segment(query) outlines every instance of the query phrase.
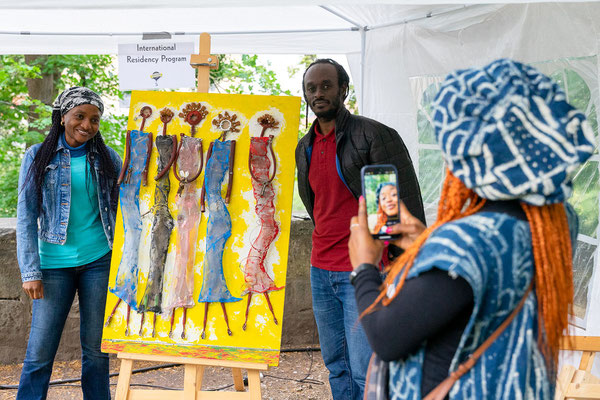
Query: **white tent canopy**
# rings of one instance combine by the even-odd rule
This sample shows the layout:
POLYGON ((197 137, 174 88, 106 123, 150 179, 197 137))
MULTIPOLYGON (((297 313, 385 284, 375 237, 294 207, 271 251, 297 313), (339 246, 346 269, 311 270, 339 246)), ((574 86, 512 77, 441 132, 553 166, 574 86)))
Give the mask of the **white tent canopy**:
MULTIPOLYGON (((445 73, 452 69, 486 62, 499 57, 511 57, 527 62, 542 61, 564 57, 579 57, 597 54, 600 31, 600 3, 583 3, 477 4, 470 2, 463 5, 449 4, 425 5, 414 2, 387 0, 385 6, 374 0, 349 5, 343 0, 319 2, 314 0, 297 1, 256 0, 251 7, 246 0, 227 0, 219 2, 219 7, 208 1, 179 0, 168 2, 156 0, 109 1, 25 0, 0 0, 0 54, 115 54, 118 43, 137 42, 146 37, 155 38, 157 33, 166 33, 176 40, 198 42, 199 32, 212 33, 212 53, 293 54, 347 54, 363 113, 378 118, 400 130, 411 125, 411 99, 407 76, 445 73)), ((407 145, 414 151, 414 142, 407 145)))
MULTIPOLYGON (((389 114, 385 106, 375 105, 382 102, 399 110, 379 90, 392 91, 397 99, 399 89, 394 83, 398 70, 409 74, 443 73, 452 68, 478 64, 499 57, 512 57, 529 62, 554 58, 597 54, 600 10, 599 3, 532 3, 528 5, 468 4, 461 5, 451 4, 424 5, 417 1, 410 2, 389 0, 383 5, 374 0, 349 5, 343 0, 319 2, 314 0, 298 1, 256 0, 251 7, 246 0, 227 0, 219 2, 219 7, 208 1, 179 0, 167 2, 157 0, 103 1, 84 0, 75 3, 65 0, 0 0, 0 54, 115 54, 118 43, 135 42, 163 33, 177 40, 196 41, 200 32, 212 33, 212 53, 295 54, 345 54, 349 56, 355 84, 361 94, 360 98, 364 113, 389 114), (369 93, 377 93, 374 100, 360 88, 369 81, 369 93), (395 77, 379 73, 389 67, 396 70, 395 77), (383 82, 382 76, 388 76, 393 82, 383 82)), ((396 126, 399 121, 387 121, 396 126)))
MULTIPOLYGON (((288 54, 339 53, 347 56, 363 113, 395 128, 407 144, 421 180, 441 172, 441 165, 432 166, 429 157, 438 150, 428 136, 427 106, 436 84, 452 69, 484 64, 496 58, 509 57, 535 65, 560 80, 568 92, 580 91, 581 105, 591 119, 598 120, 600 102, 598 57, 600 42, 600 2, 585 2, 485 4, 469 2, 460 6, 441 0, 434 5, 418 2, 365 0, 351 4, 343 0, 291 0, 254 0, 251 6, 247 0, 222 0, 218 2, 183 0, 82 1, 52 0, 0 0, 0 54, 115 54, 119 43, 138 42, 153 32, 168 32, 175 40, 198 42, 198 33, 207 32, 212 34, 212 53, 288 54)), ((597 197, 595 208, 581 218, 591 220, 591 231, 579 235, 580 247, 587 251, 578 256, 587 283, 581 295, 584 312, 580 314, 578 325, 586 330, 585 335, 600 335, 600 269, 595 261, 600 248, 597 232, 600 201, 597 197)), ((597 185, 600 157, 593 156, 591 163, 597 169, 593 185, 597 185)), ((436 187, 431 190, 421 181, 424 196, 436 197, 436 187)))
POLYGON ((251 51, 255 53, 348 53, 361 51, 361 32, 368 32, 425 19, 432 21, 427 24, 438 29, 461 29, 468 25, 472 16, 488 13, 502 7, 497 5, 406 5, 406 2, 386 1, 387 5, 371 4, 376 1, 362 1, 360 5, 347 5, 342 1, 327 1, 321 6, 315 1, 291 1, 283 2, 259 0, 248 6, 248 1, 232 0, 219 2, 219 7, 214 7, 215 2, 184 0, 167 2, 154 0, 145 1, 137 0, 124 2, 115 0, 103 2, 92 1, 38 0, 0 0, 1 23, 0 28, 0 54, 35 53, 43 49, 46 54, 115 54, 117 42, 140 40, 143 33, 167 32, 178 38, 205 32, 212 33, 214 50, 221 53, 241 53, 251 51))
POLYGON ((337 1, 327 5, 306 5, 313 2, 287 2, 283 7, 280 2, 256 1, 252 7, 244 1, 228 0, 215 9, 214 3, 203 1, 198 2, 181 0, 169 3, 154 1, 129 1, 124 8, 122 2, 106 2, 30 1, 19 2, 0 0, 0 10, 3 22, 0 28, 0 53, 36 53, 43 49, 46 54, 115 54, 118 42, 140 40, 144 33, 167 32, 178 39, 193 35, 194 40, 200 32, 209 32, 213 37, 213 51, 227 54, 250 52, 262 54, 267 53, 343 53, 359 52, 364 39, 363 32, 379 29, 383 27, 450 13, 455 10, 464 10, 468 6, 440 5, 341 5, 337 1))

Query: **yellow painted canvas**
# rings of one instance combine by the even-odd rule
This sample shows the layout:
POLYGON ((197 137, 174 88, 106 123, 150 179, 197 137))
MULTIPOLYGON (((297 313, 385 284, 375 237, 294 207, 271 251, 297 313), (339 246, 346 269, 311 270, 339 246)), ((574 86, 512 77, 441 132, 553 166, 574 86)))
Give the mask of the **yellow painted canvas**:
POLYGON ((176 356, 278 364, 284 303, 295 167, 294 151, 297 143, 300 103, 298 97, 133 91, 128 126, 128 149, 123 157, 125 164, 120 176, 121 183, 102 344, 103 351, 176 356))

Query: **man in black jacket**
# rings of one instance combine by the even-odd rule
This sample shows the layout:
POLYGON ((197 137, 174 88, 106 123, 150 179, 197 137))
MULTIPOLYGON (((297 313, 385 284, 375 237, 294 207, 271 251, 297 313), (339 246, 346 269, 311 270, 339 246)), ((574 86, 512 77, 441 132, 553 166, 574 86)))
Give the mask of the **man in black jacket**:
POLYGON ((312 63, 304 73, 303 86, 305 100, 317 117, 306 136, 301 139, 296 149, 299 194, 315 226, 311 259, 311 285, 315 318, 317 323, 323 359, 330 373, 330 384, 334 400, 347 399, 362 399, 365 377, 371 350, 358 320, 358 315, 353 289, 348 278, 352 268, 348 254, 349 225, 351 217, 356 215, 358 206, 357 200, 361 193, 360 169, 366 164, 394 164, 399 172, 399 196, 412 214, 424 222, 424 214, 419 186, 408 151, 396 131, 374 120, 350 114, 343 103, 348 93, 349 77, 341 65, 330 59, 319 59, 312 63))

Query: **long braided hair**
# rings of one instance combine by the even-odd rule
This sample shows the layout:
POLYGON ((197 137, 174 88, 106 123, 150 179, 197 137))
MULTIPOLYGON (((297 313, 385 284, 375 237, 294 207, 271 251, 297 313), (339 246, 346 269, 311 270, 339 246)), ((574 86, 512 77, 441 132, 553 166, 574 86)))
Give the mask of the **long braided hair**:
POLYGON ((377 214, 377 218, 376 223, 371 233, 379 233, 379 232, 384 225, 385 227, 385 225, 387 221, 387 215, 383 210, 381 204, 378 204, 377 214))
MULTIPOLYGON (((31 183, 37 192, 37 197, 38 209, 41 209, 43 195, 42 186, 46 168, 55 155, 57 146, 61 136, 65 133, 65 128, 61 124, 61 114, 60 110, 53 110, 52 115, 52 123, 48 135, 42 143, 40 148, 36 154, 27 174, 23 187, 31 183)), ((111 206, 112 210, 116 210, 118 198, 117 172, 110 156, 109 150, 103 140, 100 131, 93 138, 88 141, 88 150, 95 150, 98 154, 101 174, 96 178, 93 163, 93 156, 88 152, 86 168, 92 171, 94 178, 99 180, 100 187, 110 192, 111 206)))
MULTIPOLYGON (((571 242, 565 209, 562 203, 539 206, 534 206, 521 202, 530 226, 535 268, 535 291, 538 302, 538 342, 550 368, 556 365, 560 343, 568 323, 568 316, 573 299, 572 263, 571 242)), ((474 214, 482 208, 486 201, 465 185, 447 169, 438 209, 438 220, 425 230, 405 252, 387 268, 388 274, 375 301, 362 313, 360 317, 375 310, 378 305, 387 306, 398 294, 402 288, 407 275, 417 256, 421 247, 432 233, 443 224, 474 214), (399 277, 393 295, 387 297, 387 287, 392 284, 399 277)))

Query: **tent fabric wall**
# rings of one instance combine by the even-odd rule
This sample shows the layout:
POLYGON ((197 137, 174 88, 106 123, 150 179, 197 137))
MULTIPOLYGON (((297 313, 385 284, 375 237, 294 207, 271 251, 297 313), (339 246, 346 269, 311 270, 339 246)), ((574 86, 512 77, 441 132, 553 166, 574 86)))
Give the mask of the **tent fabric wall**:
MULTIPOLYGON (((443 75, 455 69, 484 64, 498 58, 508 57, 528 63, 567 57, 578 57, 598 54, 598 45, 600 38, 600 3, 565 4, 561 3, 533 4, 477 7, 460 11, 465 17, 462 25, 455 24, 453 16, 441 16, 435 19, 368 31, 367 36, 364 86, 368 89, 363 93, 364 113, 388 123, 398 129, 402 136, 406 137, 411 154, 415 154, 415 142, 410 138, 415 130, 415 112, 408 80, 410 76, 443 75), (452 30, 448 30, 439 19, 451 19, 452 30)), ((359 71, 353 71, 353 77, 359 71)))
MULTIPOLYGON (((583 63, 585 77, 589 87, 597 118, 600 104, 598 58, 600 42, 600 3, 548 3, 474 6, 438 17, 368 31, 366 37, 363 77, 364 90, 358 88, 363 97, 363 114, 379 120, 396 128, 407 145, 418 171, 420 149, 434 149, 436 144, 424 145, 418 144, 417 107, 422 99, 418 97, 428 84, 442 81, 445 75, 455 69, 486 64, 495 59, 506 57, 533 64, 549 75, 552 71, 551 64, 561 63, 574 68, 583 63), (421 85, 415 94, 415 83, 421 85), (593 60, 579 62, 587 57, 593 60)), ((589 281, 587 318, 578 325, 582 328, 572 328, 572 334, 600 336, 600 269, 598 265, 599 242, 596 233, 590 237, 580 237, 579 246, 596 245, 593 257, 593 273, 589 281)), ((432 170, 419 171, 420 177, 430 174, 441 174, 440 166, 423 163, 432 170)), ((359 73, 357 55, 353 54, 349 58, 354 78, 359 73)), ((577 366, 577 355, 563 353, 563 361, 577 366)), ((600 376, 600 362, 596 362, 593 372, 600 376)), ((592 163, 600 164, 598 156, 594 156, 592 163)))

